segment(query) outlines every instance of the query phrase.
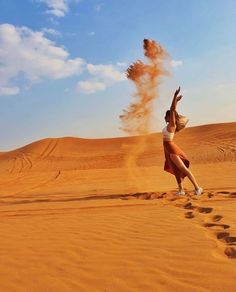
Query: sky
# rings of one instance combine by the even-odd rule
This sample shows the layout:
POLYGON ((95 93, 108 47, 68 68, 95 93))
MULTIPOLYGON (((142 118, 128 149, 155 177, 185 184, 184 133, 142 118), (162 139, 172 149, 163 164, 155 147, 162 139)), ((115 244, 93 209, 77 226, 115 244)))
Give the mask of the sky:
POLYGON ((134 0, 104 1, 92 0, 0 0, 0 151, 8 151, 43 138, 72 136, 86 138, 114 137, 127 135, 121 129, 120 115, 133 99, 135 88, 125 76, 125 69, 139 58, 144 61, 142 43, 144 38, 154 39, 163 46, 169 54, 169 59, 165 62, 171 76, 164 77, 158 90, 159 96, 154 106, 152 132, 159 132, 164 125, 163 115, 170 105, 173 93, 180 84, 184 95, 177 110, 189 118, 189 126, 223 122, 234 122, 236 109, 236 0, 134 0))

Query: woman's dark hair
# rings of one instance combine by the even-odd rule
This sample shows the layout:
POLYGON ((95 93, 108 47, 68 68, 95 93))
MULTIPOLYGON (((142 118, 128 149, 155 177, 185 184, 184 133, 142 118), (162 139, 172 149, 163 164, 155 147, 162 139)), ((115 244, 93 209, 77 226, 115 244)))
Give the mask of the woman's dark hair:
MULTIPOLYGON (((176 125, 176 130, 174 131, 178 132, 183 129, 184 129, 188 121, 188 120, 185 116, 179 115, 177 111, 175 111, 176 125)), ((167 110, 165 116, 166 119, 170 114, 170 110, 167 110)))

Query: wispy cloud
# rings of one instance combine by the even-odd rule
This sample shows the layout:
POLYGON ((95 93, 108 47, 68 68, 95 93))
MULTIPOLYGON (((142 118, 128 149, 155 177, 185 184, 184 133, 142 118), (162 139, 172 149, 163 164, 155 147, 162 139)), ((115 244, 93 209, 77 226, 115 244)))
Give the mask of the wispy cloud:
POLYGON ((79 81, 76 88, 77 93, 81 93, 90 94, 94 93, 98 91, 104 91, 106 88, 107 87, 105 83, 100 81, 101 82, 95 81, 79 81))
POLYGON ((183 65, 183 61, 181 60, 171 60, 170 63, 171 66, 174 67, 178 67, 183 65))
POLYGON ((118 66, 116 65, 110 65, 112 64, 107 65, 99 64, 100 65, 87 64, 86 68, 88 73, 90 74, 89 80, 83 81, 78 82, 76 89, 77 93, 84 93, 89 94, 94 93, 98 91, 102 91, 109 87, 110 87, 116 83, 126 80, 126 78, 125 73, 120 71, 118 66))
POLYGON ((67 12, 68 12, 68 0, 37 0, 37 1, 45 4, 48 8, 46 11, 48 14, 51 14, 57 17, 64 17, 67 12))
POLYGON ((101 64, 95 65, 91 64, 87 64, 86 68, 90 76, 89 80, 83 81, 78 82, 76 90, 78 91, 76 92, 81 92, 89 94, 94 93, 98 91, 102 91, 116 83, 126 80, 126 77, 124 73, 119 70, 119 66, 115 65, 110 65, 112 64, 106 65, 101 64))
POLYGON ((55 17, 59 17, 57 18, 63 17, 68 13, 69 9, 69 4, 72 2, 78 3, 81 1, 77 0, 34 0, 40 3, 42 3, 47 6, 47 8, 46 13, 47 13, 54 16, 55 17))
POLYGON ((42 29, 42 31, 43 33, 55 36, 60 36, 61 34, 59 31, 51 28, 46 28, 46 27, 42 29))
POLYGON ((90 74, 107 81, 108 82, 118 81, 122 81, 126 79, 125 74, 119 71, 115 65, 110 65, 112 64, 106 65, 101 64, 99 65, 87 64, 87 69, 90 74))

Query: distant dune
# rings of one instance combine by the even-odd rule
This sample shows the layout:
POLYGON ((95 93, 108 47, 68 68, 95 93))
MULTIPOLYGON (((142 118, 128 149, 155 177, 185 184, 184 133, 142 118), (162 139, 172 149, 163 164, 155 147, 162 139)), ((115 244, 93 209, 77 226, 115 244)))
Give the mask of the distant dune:
MULTIPOLYGON (((69 137, 63 138, 49 138, 38 141, 12 151, 1 153, 0 160, 0 172, 19 173, 27 171, 78 170, 118 168, 123 167, 130 146, 137 144, 139 137, 112 138, 106 139, 85 139, 69 137)), ((182 147, 189 157, 192 163, 201 163, 231 161, 235 161, 236 157, 236 123, 219 124, 207 125, 189 128, 176 135, 175 141, 182 147)), ((139 155, 138 166, 158 166, 163 163, 162 137, 160 133, 152 134, 147 137, 145 151, 139 155)))
POLYGON ((155 133, 146 137, 145 148, 137 151, 135 147, 140 142, 140 137, 103 139, 59 138, 50 138, 41 140, 12 151, 0 153, 0 248, 1 252, 0 271, 1 282, 0 290, 5 292, 44 291, 56 292, 75 291, 112 292, 193 291, 235 291, 236 259, 236 123, 225 123, 188 128, 176 135, 176 143, 184 150, 191 162, 191 168, 199 183, 204 189, 204 194, 198 197, 193 194, 193 187, 186 178, 184 182, 186 196, 175 196, 176 182, 173 176, 163 171, 164 158, 161 133, 155 133), (126 167, 130 153, 138 153, 137 167, 131 169, 126 167))

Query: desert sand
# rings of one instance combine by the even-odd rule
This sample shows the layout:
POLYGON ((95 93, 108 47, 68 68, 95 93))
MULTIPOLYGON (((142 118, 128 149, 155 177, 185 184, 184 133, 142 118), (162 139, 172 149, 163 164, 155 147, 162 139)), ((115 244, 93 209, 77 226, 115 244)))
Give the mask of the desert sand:
POLYGON ((146 138, 146 147, 137 159, 137 167, 131 170, 124 167, 128 154, 133 152, 140 137, 103 139, 61 138, 48 138, 30 144, 16 150, 0 153, 0 230, 1 234, 0 249, 0 291, 101 291, 105 292, 124 291, 236 291, 236 160, 236 123, 223 123, 188 128, 177 135, 175 141, 185 152, 191 161, 191 169, 204 190, 204 194, 198 197, 193 194, 193 189, 189 181, 185 178, 186 195, 181 197, 174 194, 176 190, 175 177, 163 171, 164 158, 161 133, 153 133, 146 138))

